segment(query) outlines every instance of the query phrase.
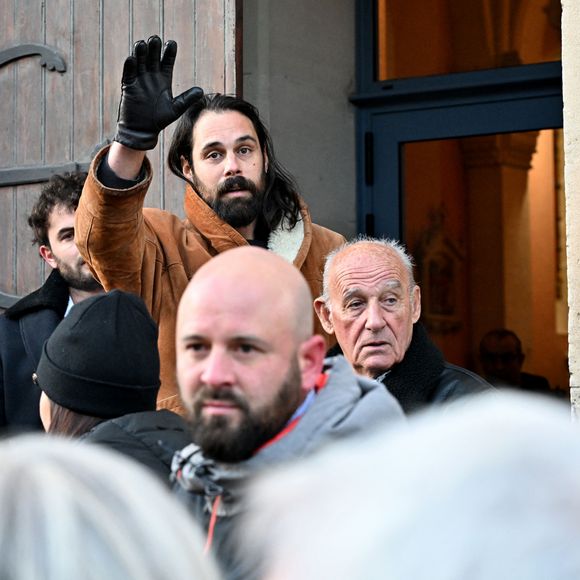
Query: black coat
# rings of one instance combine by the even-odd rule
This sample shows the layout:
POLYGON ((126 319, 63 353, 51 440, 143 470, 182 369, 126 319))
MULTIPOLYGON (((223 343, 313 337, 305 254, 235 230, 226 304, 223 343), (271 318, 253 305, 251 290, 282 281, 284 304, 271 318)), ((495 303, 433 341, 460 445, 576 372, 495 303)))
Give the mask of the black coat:
POLYGON ((468 370, 445 361, 443 355, 429 337, 425 329, 421 323, 416 323, 413 328, 413 334, 411 342, 403 360, 392 368, 388 373, 379 379, 398 400, 405 413, 413 412, 432 404, 441 404, 465 396, 488 390, 493 388, 490 384, 478 375, 468 370))
POLYGON ((41 430, 42 426, 39 415, 39 407, 40 389, 32 382, 32 374, 35 370, 41 354, 43 345, 64 316, 69 298, 69 288, 57 270, 53 270, 43 286, 34 292, 24 297, 0 316, 0 432, 4 429, 19 430, 41 430))
POLYGON ((100 444, 115 450, 137 461, 149 469, 168 485, 171 471, 171 464, 174 453, 191 443, 191 435, 186 421, 180 416, 168 410, 161 410, 134 413, 102 422, 80 438, 83 441, 100 444))

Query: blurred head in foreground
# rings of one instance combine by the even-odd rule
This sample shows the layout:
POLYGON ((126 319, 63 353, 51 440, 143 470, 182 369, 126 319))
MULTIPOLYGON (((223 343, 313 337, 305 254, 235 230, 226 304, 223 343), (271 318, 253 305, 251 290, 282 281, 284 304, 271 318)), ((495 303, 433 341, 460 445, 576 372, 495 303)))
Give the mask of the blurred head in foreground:
POLYGON ((572 580, 580 577, 580 428, 571 422, 569 409, 564 404, 517 393, 489 393, 455 403, 442 414, 433 409, 410 420, 406 428, 391 429, 366 440, 349 442, 257 481, 243 534, 247 548, 264 554, 264 578, 271 580, 343 578, 373 580, 544 580, 572 580))
POLYGON ((218 579, 212 560, 202 554, 202 534, 185 511, 162 485, 144 468, 108 450, 88 445, 80 446, 69 440, 49 438, 37 434, 0 440, 0 578, 14 580, 98 580, 163 580, 218 579))

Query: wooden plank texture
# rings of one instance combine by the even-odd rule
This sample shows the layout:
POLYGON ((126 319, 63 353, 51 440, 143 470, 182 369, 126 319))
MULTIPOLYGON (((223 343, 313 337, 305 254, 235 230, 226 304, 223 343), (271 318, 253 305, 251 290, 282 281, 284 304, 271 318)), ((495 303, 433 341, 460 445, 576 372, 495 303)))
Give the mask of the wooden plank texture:
MULTIPOLYGON (((195 4, 192 0, 175 0, 166 4, 165 13, 165 37, 175 40, 178 45, 176 64, 174 71, 173 86, 174 95, 177 95, 197 84, 197 80, 195 76, 195 41, 194 30, 196 17, 195 4)), ((165 198, 165 206, 167 210, 184 218, 183 200, 185 188, 185 183, 171 173, 165 162, 164 182, 165 198)), ((166 158, 174 131, 175 123, 164 131, 164 149, 166 158)))
POLYGON ((102 77, 103 97, 103 130, 102 139, 113 139, 115 133, 119 102, 121 91, 121 79, 124 60, 130 52, 132 43, 130 12, 130 0, 118 0, 114 2, 108 1, 104 2, 103 13, 103 73, 102 77))
MULTIPOLYGON (((17 165, 43 164, 44 160, 44 77, 47 71, 40 66, 39 56, 20 60, 15 63, 17 74, 15 115, 16 119, 16 137, 15 144, 17 165)), ((42 272, 37 250, 31 245, 30 229, 27 223, 27 218, 37 196, 38 186, 17 186, 15 199, 16 205, 14 230, 16 259, 15 294, 21 294, 39 286, 42 272)), ((21 43, 44 43, 43 20, 43 4, 32 0, 21 0, 17 3, 16 20, 16 42, 21 43)))
MULTIPOLYGON (((0 89, 3 96, 0 100, 0 133, 3 137, 0 141, 0 167, 12 166, 15 161, 15 154, 14 141, 16 134, 15 101, 15 87, 17 71, 15 66, 0 67, 0 89)), ((14 0, 0 0, 0 12, 3 16, 2 33, 0 37, 0 49, 7 49, 12 47, 16 42, 15 38, 16 34, 15 27, 14 0)))
MULTIPOLYGON (((151 36, 155 34, 161 36, 162 30, 162 22, 160 10, 160 2, 157 0, 133 0, 132 26, 133 30, 134 42, 140 39, 146 40, 151 36)), ((164 196, 161 187, 163 180, 160 174, 163 170, 163 159, 160 154, 160 145, 158 144, 154 150, 148 152, 148 157, 151 162, 154 171, 153 178, 147 197, 146 204, 150 207, 156 207, 160 208, 164 207, 163 200, 164 196)), ((121 58, 122 63, 126 57, 128 53, 121 58)))
POLYGON ((100 86, 101 72, 99 14, 100 4, 94 0, 76 0, 71 4, 73 12, 73 56, 71 67, 73 78, 73 155, 78 159, 87 159, 97 143, 101 142, 100 127, 100 86))
MULTIPOLYGON (((16 253, 14 223, 15 225, 15 187, 2 187, 0 191, 0 291, 9 294, 13 294, 15 290, 15 279, 16 253)), ((0 67, 0 90, 3 97, 0 101, 0 133, 4 136, 0 141, 0 167, 6 167, 13 166, 15 162, 15 144, 16 130, 15 107, 15 87, 17 70, 15 66, 0 67)), ((0 38, 0 49, 7 49, 14 46, 16 33, 15 28, 15 13, 14 0, 0 0, 0 12, 3 16, 2 34, 0 38)))
POLYGON ((52 0, 46 4, 46 28, 45 33, 46 43, 58 49, 64 57, 67 69, 64 73, 46 73, 44 103, 45 113, 45 161, 50 164, 57 164, 74 159, 73 153, 72 114, 73 91, 72 76, 73 46, 71 40, 71 20, 70 16, 71 0, 52 0))
MULTIPOLYGON (((39 57, 34 57, 16 61, 17 76, 15 114, 17 126, 16 153, 16 162, 20 165, 30 165, 41 161, 42 137, 43 126, 42 105, 43 93, 42 82, 43 70, 39 65, 39 57)), ((15 41, 19 43, 43 43, 41 21, 42 14, 41 4, 34 0, 20 0, 15 26, 16 30, 15 41)))
MULTIPOLYGON (((179 48, 174 80, 174 95, 196 84, 209 91, 235 92, 235 0, 44 0, 0 0, 0 13, 3 17, 0 50, 26 43, 47 44, 63 55, 67 68, 64 73, 51 72, 41 67, 39 57, 19 59, 0 67, 0 130, 3 138, 0 142, 0 168, 9 170, 88 162, 97 144, 114 135, 120 92, 120 85, 123 63, 135 40, 158 34, 165 40, 172 38, 178 42, 179 48)), ((42 186, 43 183, 0 187, 0 293, 23 295, 37 288, 47 274, 32 243, 27 218, 42 186)), ((184 185, 167 170, 165 158, 173 128, 169 128, 154 151, 149 154, 155 170, 154 180, 146 203, 182 215, 184 185)))

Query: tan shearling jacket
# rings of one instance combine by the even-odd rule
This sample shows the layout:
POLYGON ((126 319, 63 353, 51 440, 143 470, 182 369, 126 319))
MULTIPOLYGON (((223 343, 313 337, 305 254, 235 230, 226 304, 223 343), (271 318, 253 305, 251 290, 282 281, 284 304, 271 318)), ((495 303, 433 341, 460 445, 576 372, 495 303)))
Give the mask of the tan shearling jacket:
MULTIPOLYGON (((159 327, 159 344, 161 364, 161 387, 158 398, 158 407, 183 413, 175 375, 175 319, 180 298, 188 282, 198 268, 212 257, 222 252, 248 243, 236 230, 221 220, 209 206, 188 185, 185 196, 185 221, 164 210, 142 207, 151 181, 152 171, 149 161, 145 160, 146 178, 131 189, 118 190, 107 188, 98 181, 95 171, 107 151, 106 147, 98 153, 91 166, 76 213, 75 238, 81 254, 106 289, 121 289, 141 296, 159 327)), ((312 223, 307 206, 303 203, 301 209, 302 218, 292 230, 279 228, 272 233, 268 241, 268 248, 299 267, 309 285, 314 298, 321 294, 323 265, 326 254, 344 242, 344 237, 330 230, 312 223)), ((316 331, 328 338, 315 315, 316 331)))

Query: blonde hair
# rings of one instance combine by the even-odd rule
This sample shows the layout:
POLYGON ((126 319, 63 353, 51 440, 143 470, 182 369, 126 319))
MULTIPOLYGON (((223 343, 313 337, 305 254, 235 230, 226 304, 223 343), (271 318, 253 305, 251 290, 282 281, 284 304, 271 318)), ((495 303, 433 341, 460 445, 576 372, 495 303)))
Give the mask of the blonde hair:
POLYGON ((203 535, 187 512, 156 479, 141 466, 109 450, 88 444, 80 445, 74 441, 37 435, 23 435, 0 441, 0 577, 15 580, 102 580, 189 580, 193 579, 215 580, 219 577, 213 561, 203 554, 203 535))
POLYGON ((261 556, 267 577, 279 580, 340 578, 374 580, 574 580, 580 577, 580 435, 579 424, 571 424, 567 405, 529 394, 490 391, 449 404, 444 412, 441 406, 411 417, 408 423, 327 448, 326 452, 263 476, 251 491, 242 541, 244 552, 261 556))

